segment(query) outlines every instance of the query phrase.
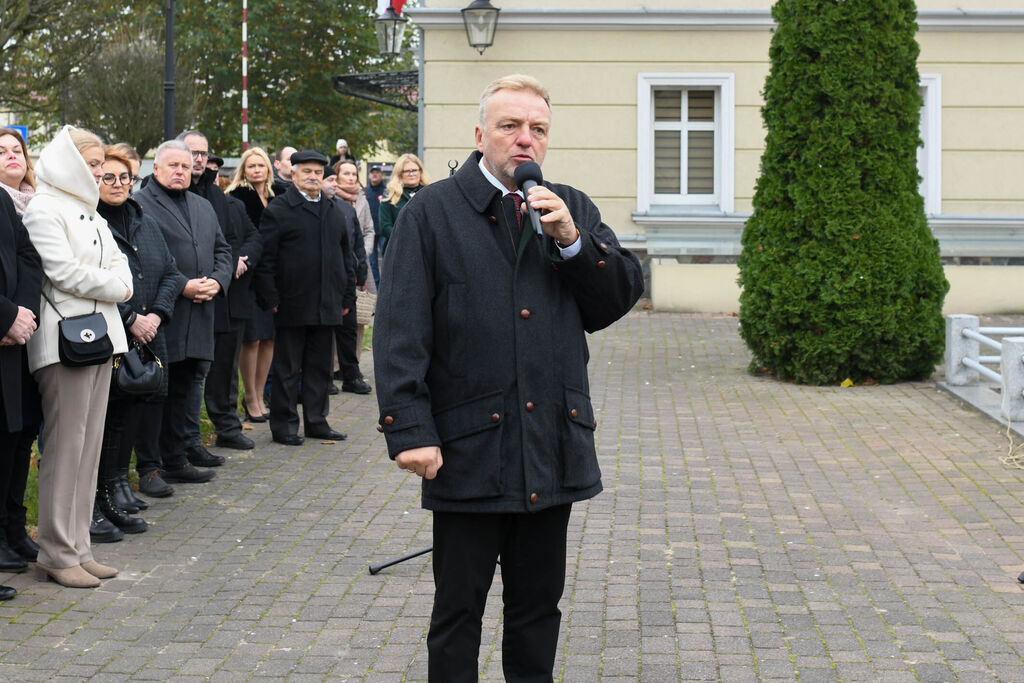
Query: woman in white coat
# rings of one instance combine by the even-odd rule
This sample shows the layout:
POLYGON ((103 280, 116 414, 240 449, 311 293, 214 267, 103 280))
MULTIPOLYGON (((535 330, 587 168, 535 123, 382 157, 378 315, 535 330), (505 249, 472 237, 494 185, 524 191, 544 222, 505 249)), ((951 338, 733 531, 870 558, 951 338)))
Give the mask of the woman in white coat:
POLYGON ((66 125, 42 152, 36 167, 37 191, 23 219, 32 242, 42 259, 43 280, 38 329, 28 344, 29 367, 41 390, 44 421, 42 440, 46 449, 39 466, 38 525, 38 570, 64 586, 85 588, 99 586, 99 579, 115 576, 118 571, 95 562, 91 551, 89 531, 111 372, 111 362, 81 367, 66 367, 60 363, 58 347, 58 322, 63 318, 99 311, 105 318, 114 354, 127 352, 127 342, 116 303, 130 299, 133 279, 127 261, 97 209, 104 156, 103 143, 90 132, 66 125))

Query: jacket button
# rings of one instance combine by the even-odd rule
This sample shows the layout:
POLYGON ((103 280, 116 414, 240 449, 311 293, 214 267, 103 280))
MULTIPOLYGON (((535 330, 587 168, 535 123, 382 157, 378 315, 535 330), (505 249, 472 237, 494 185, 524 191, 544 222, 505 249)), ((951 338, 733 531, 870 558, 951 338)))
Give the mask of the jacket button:
POLYGON ((533 402, 532 401, 528 401, 525 405, 525 407, 528 412, 532 412, 533 411, 535 406, 533 402))
POLYGON ((520 317, 525 320, 529 318, 531 314, 529 310, 527 309, 522 309, 520 313, 520 317))
POLYGON ((578 411, 575 409, 571 409, 570 412, 571 417, 575 418, 578 417, 578 411))
POLYGON ((89 221, 93 221, 94 219, 94 217, 93 216, 89 216, 89 221))
POLYGON ((606 266, 606 262, 603 260, 599 260, 596 265, 598 269, 603 268, 606 266))
POLYGON ((384 430, 382 426, 381 425, 377 425, 376 430, 377 428, 377 431, 382 433, 384 430))
POLYGON ((601 249, 607 251, 608 247, 606 243, 600 243, 600 245, 599 245, 601 249))
POLYGON ((142 308, 143 311, 147 310, 147 306, 145 305, 143 305, 142 308))
POLYGON ((80 215, 80 220, 85 220, 85 216, 84 215, 80 215))
POLYGON ((138 246, 133 246, 133 250, 136 252, 138 252, 138 246))
POLYGON ((535 493, 531 493, 529 499, 529 500, 531 504, 535 504, 538 500, 538 495, 535 493))
POLYGON ((140 280, 143 279, 144 279, 144 277, 142 273, 138 273, 137 276, 140 280))
POLYGON ((391 416, 386 416, 384 419, 384 423, 390 425, 394 423, 394 418, 391 416))
POLYGON ((494 216, 490 216, 489 218, 490 222, 495 223, 497 223, 497 218, 494 216))
POLYGON ((498 423, 500 419, 500 415, 497 413, 495 413, 491 415, 491 419, 492 423, 498 423))

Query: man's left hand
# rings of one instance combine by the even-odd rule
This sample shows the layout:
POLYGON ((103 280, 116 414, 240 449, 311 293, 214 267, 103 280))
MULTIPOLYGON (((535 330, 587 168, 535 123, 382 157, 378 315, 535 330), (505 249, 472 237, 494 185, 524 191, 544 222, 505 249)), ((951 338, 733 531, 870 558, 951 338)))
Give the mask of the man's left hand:
POLYGON ((545 186, 538 185, 530 189, 528 199, 530 206, 541 213, 540 220, 543 231, 564 247, 571 246, 579 237, 579 233, 566 205, 562 199, 545 186))
POLYGON ((237 263, 235 275, 235 279, 239 279, 248 269, 247 263, 249 256, 240 256, 237 263))

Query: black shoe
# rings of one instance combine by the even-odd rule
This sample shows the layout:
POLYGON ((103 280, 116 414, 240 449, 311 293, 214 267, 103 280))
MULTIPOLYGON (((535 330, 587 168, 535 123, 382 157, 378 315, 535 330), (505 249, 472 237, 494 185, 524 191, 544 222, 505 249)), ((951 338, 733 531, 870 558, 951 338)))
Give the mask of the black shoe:
POLYGON ((158 469, 139 475, 139 488, 140 492, 148 496, 159 498, 170 496, 174 493, 174 489, 161 478, 159 470, 158 469))
POLYGON ((240 450, 248 450, 254 448, 254 441, 241 434, 227 437, 217 436, 215 446, 240 450))
POLYGON ((227 461, 224 457, 215 455, 211 453, 202 446, 186 447, 186 455, 189 463, 194 466, 199 467, 219 467, 227 461))
POLYGON ((253 416, 248 410, 247 406, 243 405, 246 418, 246 421, 254 423, 264 423, 268 421, 267 416, 262 414, 257 416, 253 416))
POLYGON ((217 475, 215 471, 208 469, 202 470, 198 469, 188 462, 179 468, 166 468, 161 471, 164 480, 182 483, 201 483, 209 481, 217 475))
POLYGON ((140 511, 148 510, 149 504, 146 502, 136 497, 132 490, 129 482, 127 473, 126 472, 119 475, 117 482, 118 487, 124 497, 132 502, 133 505, 140 511))
POLYGON ((314 433, 307 432, 306 436, 310 438, 340 441, 347 439, 347 435, 329 428, 325 430, 314 433))
POLYGON ((358 394, 368 394, 372 392, 372 387, 366 382, 364 378, 360 377, 353 380, 343 382, 342 391, 358 394))
POLYGON ((24 570, 28 565, 25 559, 17 552, 5 541, 0 541, 0 570, 4 571, 17 572, 24 570))
MULTIPOLYGON (((35 562, 39 551, 39 547, 23 530, 21 536, 8 541, 8 546, 12 549, 23 559, 29 562, 35 562)), ((8 533, 9 540, 13 536, 8 533)))
POLYGON ((126 496, 124 491, 120 485, 120 480, 117 478, 107 480, 106 486, 110 496, 111 503, 117 508, 128 514, 134 514, 139 512, 140 508, 135 504, 134 497, 126 496))
POLYGON ((331 383, 328 390, 328 394, 332 396, 337 395, 341 392, 335 383, 331 383))
POLYGON ((273 441, 289 446, 297 446, 302 445, 304 441, 303 437, 296 435, 279 435, 275 434, 272 435, 273 441))
POLYGON ((3 585, 5 586, 0 586, 0 601, 13 599, 17 595, 17 591, 12 587, 7 586, 3 585))
POLYGON ((131 534, 146 532, 147 524, 143 519, 130 516, 113 503, 109 487, 102 487, 96 493, 96 504, 105 517, 123 532, 131 534))
POLYGON ((94 506, 92 519, 89 530, 90 534, 90 539, 92 543, 110 543, 122 541, 124 533, 104 516, 94 501, 94 506))

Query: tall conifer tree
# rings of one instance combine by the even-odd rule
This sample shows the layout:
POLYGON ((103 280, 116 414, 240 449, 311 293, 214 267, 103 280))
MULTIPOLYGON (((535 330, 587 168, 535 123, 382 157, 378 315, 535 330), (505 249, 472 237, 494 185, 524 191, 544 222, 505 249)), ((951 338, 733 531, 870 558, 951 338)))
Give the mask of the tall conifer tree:
POLYGON ((767 369, 781 378, 817 385, 872 378, 882 382, 927 378, 941 357, 944 344, 941 308, 947 288, 937 244, 927 225, 916 162, 921 101, 917 66, 916 9, 913 0, 778 0, 771 11, 778 25, 770 46, 770 71, 765 83, 763 117, 768 134, 753 202, 754 211, 745 228, 740 261, 740 333, 753 353, 752 369, 767 369))

